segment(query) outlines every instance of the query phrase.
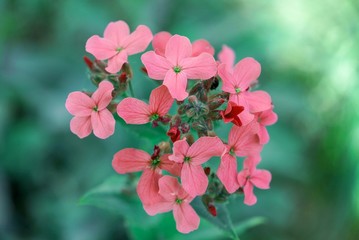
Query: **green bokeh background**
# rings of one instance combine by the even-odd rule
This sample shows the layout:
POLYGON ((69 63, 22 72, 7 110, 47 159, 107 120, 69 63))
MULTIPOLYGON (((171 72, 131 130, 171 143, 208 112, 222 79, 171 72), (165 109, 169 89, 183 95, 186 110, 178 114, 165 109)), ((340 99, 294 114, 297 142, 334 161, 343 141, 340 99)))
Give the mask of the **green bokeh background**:
MULTIPOLYGON (((93 90, 82 59, 86 39, 95 34, 101 35, 108 22, 121 19, 127 21, 132 29, 139 24, 148 25, 154 33, 163 30, 187 36, 192 40, 203 38, 209 40, 218 52, 224 43, 236 50, 237 60, 251 55, 262 64, 260 87, 271 94, 280 121, 269 129, 272 141, 263 150, 261 167, 270 170, 274 177, 269 191, 256 191, 258 203, 251 207, 245 206, 240 197, 228 204, 234 224, 256 216, 265 216, 266 222, 240 234, 241 239, 259 240, 310 239, 316 240, 359 239, 359 71, 358 67, 359 45, 359 2, 355 0, 324 0, 320 1, 302 0, 255 0, 251 1, 229 0, 183 0, 179 1, 163 0, 50 1, 42 0, 0 0, 0 239, 169 239, 169 234, 174 239, 210 239, 209 232, 213 227, 204 219, 195 236, 177 234, 170 214, 151 217, 144 215, 142 209, 127 209, 128 212, 109 211, 89 206, 80 206, 78 202, 82 195, 116 173, 111 168, 112 155, 123 147, 137 147, 150 150, 145 141, 140 141, 118 124, 115 135, 103 141, 92 136, 81 140, 69 131, 70 116, 63 105, 70 91, 86 89, 93 90), (133 225, 126 216, 138 211, 143 225, 133 225)), ((135 95, 146 98, 154 84, 138 72, 134 81, 135 95)), ((139 54, 129 59, 135 66, 140 67, 139 54)))

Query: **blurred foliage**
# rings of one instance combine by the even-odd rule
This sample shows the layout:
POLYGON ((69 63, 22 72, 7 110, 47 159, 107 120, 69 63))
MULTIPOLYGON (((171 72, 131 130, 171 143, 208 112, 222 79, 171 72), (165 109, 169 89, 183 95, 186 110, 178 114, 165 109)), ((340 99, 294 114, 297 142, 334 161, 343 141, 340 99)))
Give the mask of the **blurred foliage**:
MULTIPOLYGON (((257 191, 258 203, 252 207, 245 206, 239 197, 227 204, 235 226, 246 221, 249 231, 237 229, 243 239, 314 239, 357 239, 359 235, 359 110, 359 70, 358 66, 359 40, 359 3, 355 0, 334 0, 312 1, 308 0, 268 1, 212 0, 182 1, 160 0, 51 1, 41 0, 0 0, 0 239, 187 239, 224 239, 222 233, 205 220, 201 221, 200 229, 188 236, 176 233, 171 213, 148 217, 141 208, 127 207, 128 199, 109 211, 78 204, 83 194, 115 174, 111 167, 112 155, 123 147, 136 147, 149 151, 152 146, 137 133, 143 129, 127 129, 121 124, 116 124, 116 135, 104 141, 91 136, 81 141, 69 131, 70 116, 63 106, 69 92, 82 89, 93 89, 86 75, 86 69, 82 60, 86 40, 93 34, 101 35, 108 22, 120 19, 127 21, 132 28, 139 24, 146 24, 155 32, 163 30, 188 36, 192 40, 203 38, 208 39, 218 52, 224 43, 236 50, 237 60, 250 55, 262 62, 260 88, 271 93, 280 122, 269 128, 272 140, 263 150, 261 167, 270 170, 274 177, 269 191, 257 191), (263 216, 266 220, 254 217, 263 216)), ((135 95, 146 99, 151 89, 156 85, 138 71, 134 80, 135 95)), ((138 55, 129 58, 133 69, 139 69, 141 65, 138 55)), ((116 181, 125 181, 121 177, 115 176, 116 181)), ((225 137, 225 127, 219 134, 225 137)), ((80 201, 90 200, 85 195, 80 201)))

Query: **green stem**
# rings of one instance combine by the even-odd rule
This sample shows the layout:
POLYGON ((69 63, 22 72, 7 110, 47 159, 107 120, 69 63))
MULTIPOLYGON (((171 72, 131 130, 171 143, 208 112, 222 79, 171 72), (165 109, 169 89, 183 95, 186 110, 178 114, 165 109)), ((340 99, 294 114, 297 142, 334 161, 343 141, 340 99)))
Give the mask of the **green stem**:
POLYGON ((133 82, 129 81, 129 86, 131 97, 135 97, 135 95, 133 89, 132 83, 133 82))
POLYGON ((228 223, 232 233, 232 239, 236 240, 240 240, 234 228, 231 217, 229 213, 226 205, 224 205, 223 208, 225 215, 228 221, 228 223))

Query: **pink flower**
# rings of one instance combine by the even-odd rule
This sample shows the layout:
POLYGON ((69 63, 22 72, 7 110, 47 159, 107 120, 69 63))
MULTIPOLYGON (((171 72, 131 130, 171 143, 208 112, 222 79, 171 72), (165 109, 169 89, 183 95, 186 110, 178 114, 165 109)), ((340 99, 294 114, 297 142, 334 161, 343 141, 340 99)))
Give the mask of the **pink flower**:
MULTIPOLYGON (((169 40, 172 36, 169 32, 162 31, 154 35, 152 43, 153 48, 156 54, 165 57, 165 54, 166 46, 169 40)), ((199 39, 192 43, 192 52, 191 56, 194 57, 198 56, 202 53, 208 53, 212 55, 213 57, 214 53, 214 49, 209 42, 203 39, 199 39)))
POLYGON ((261 70, 260 64, 252 58, 244 58, 236 64, 232 73, 227 69, 225 64, 221 64, 218 68, 218 74, 222 79, 223 83, 222 90, 231 94, 229 100, 235 103, 240 106, 244 106, 244 111, 238 116, 241 120, 243 125, 245 125, 252 121, 254 117, 253 113, 260 112, 271 108, 271 98, 267 92, 261 91, 256 91, 252 92, 248 91, 251 83, 259 77, 261 70))
POLYGON ((127 124, 144 124, 152 121, 156 121, 163 117, 167 114, 171 107, 173 103, 173 99, 169 93, 167 87, 162 85, 153 90, 150 95, 149 104, 135 98, 126 98, 119 103, 117 107, 117 112, 120 117, 124 119, 127 124))
POLYGON ((273 108, 272 108, 256 114, 256 121, 258 124, 258 129, 259 127, 258 133, 260 144, 266 144, 268 143, 270 139, 266 126, 272 125, 276 122, 277 122, 278 117, 276 113, 273 112, 273 108))
POLYGON ((95 35, 88 39, 86 45, 86 51, 94 55, 97 59, 102 60, 108 59, 108 65, 106 69, 109 73, 116 73, 121 70, 123 64, 127 62, 128 56, 144 51, 147 47, 153 38, 152 33, 148 27, 143 25, 138 26, 135 31, 130 34, 129 28, 126 22, 122 21, 118 21, 116 22, 110 22, 107 26, 104 32, 104 37, 102 38, 97 35, 95 35))
POLYGON ((236 125, 238 126, 242 126, 242 123, 239 117, 238 116, 244 109, 244 107, 243 106, 239 106, 233 102, 229 101, 227 107, 225 111, 221 111, 221 115, 224 122, 226 123, 231 122, 236 125))
POLYGON ((236 156, 243 157, 255 154, 259 154, 262 149, 262 145, 259 144, 259 140, 257 135, 258 127, 255 123, 251 123, 244 126, 239 127, 234 125, 231 130, 229 134, 228 140, 227 151, 221 157, 221 161, 217 171, 217 176, 221 181, 228 192, 231 193, 235 192, 239 188, 239 184, 237 180, 237 161, 236 156))
POLYGON ((270 172, 266 170, 256 169, 256 165, 260 162, 260 155, 255 156, 246 158, 243 163, 243 169, 238 175, 238 179, 239 185, 243 188, 244 196, 244 203, 250 206, 255 204, 257 201, 257 199, 253 192, 254 186, 261 189, 268 189, 271 187, 269 186, 272 177, 270 172))
POLYGON ((208 79, 215 75, 217 70, 216 63, 212 55, 206 53, 202 53, 198 56, 192 58, 192 46, 188 38, 174 34, 167 42, 165 52, 165 57, 157 54, 153 51, 146 52, 140 57, 147 70, 149 77, 156 80, 164 80, 163 84, 168 87, 168 89, 172 97, 180 101, 184 100, 189 95, 186 91, 188 79, 208 79))
POLYGON ((70 123, 70 128, 72 132, 81 138, 87 137, 93 130, 95 136, 99 138, 104 139, 110 136, 114 133, 115 125, 115 120, 111 112, 106 108, 112 100, 112 92, 114 88, 112 84, 108 81, 102 81, 99 85, 97 90, 90 97, 84 93, 79 91, 73 92, 69 94, 65 104, 67 111, 73 115, 74 115, 70 123))
POLYGON ((232 49, 226 45, 224 45, 223 44, 222 49, 218 54, 218 57, 219 61, 221 64, 225 64, 226 66, 227 71, 231 72, 232 74, 235 60, 235 54, 233 50, 234 49, 232 49))
POLYGON ((152 205, 150 208, 152 213, 158 213, 167 212, 173 210, 173 215, 176 222, 176 227, 179 232, 184 233, 188 233, 195 230, 199 227, 200 219, 199 217, 190 204, 194 197, 190 196, 182 187, 178 182, 176 178, 169 176, 164 176, 159 179, 159 194, 162 198, 160 203, 157 205, 152 205))
POLYGON ((145 210, 149 215, 154 215, 153 209, 153 205, 156 205, 157 209, 161 209, 166 206, 161 205, 162 197, 158 193, 159 189, 158 185, 158 181, 162 175, 161 171, 162 169, 167 171, 174 175, 179 176, 181 169, 181 164, 175 163, 168 160, 169 154, 159 156, 155 147, 155 152, 152 156, 145 152, 144 151, 132 148, 127 148, 121 150, 115 154, 112 163, 114 170, 120 174, 143 171, 137 186, 137 191, 138 195, 142 202, 145 210))
POLYGON ((195 196, 204 194, 207 188, 208 184, 208 179, 203 169, 201 164, 207 162, 211 157, 215 156, 219 156, 226 150, 221 140, 217 137, 201 137, 195 142, 190 147, 185 139, 179 140, 174 143, 173 148, 173 154, 169 156, 169 159, 178 163, 183 163, 181 174, 181 180, 183 187, 191 196, 195 196))

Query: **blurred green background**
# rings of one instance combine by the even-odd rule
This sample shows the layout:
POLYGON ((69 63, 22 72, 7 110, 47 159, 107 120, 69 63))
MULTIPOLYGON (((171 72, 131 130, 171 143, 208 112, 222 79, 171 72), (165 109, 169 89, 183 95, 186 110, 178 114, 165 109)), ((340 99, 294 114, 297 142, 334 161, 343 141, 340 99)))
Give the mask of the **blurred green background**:
MULTIPOLYGON (((210 41, 218 52, 224 43, 236 50, 237 60, 250 55, 263 64, 259 87, 271 94, 280 121, 269 129, 272 141, 263 150, 261 167, 270 170, 274 177, 269 191, 256 191, 258 203, 251 207, 245 206, 240 197, 229 203, 234 224, 258 216, 265 216, 265 222, 240 234, 241 239, 284 239, 311 239, 316 240, 359 239, 359 71, 358 67, 359 45, 359 2, 355 0, 324 0, 320 1, 302 0, 255 0, 251 1, 229 0, 183 0, 179 1, 163 0, 50 1, 42 0, 0 0, 0 239, 212 239, 225 239, 211 234, 211 225, 204 220, 195 235, 176 234, 171 214, 149 217, 140 209, 125 208, 121 211, 110 211, 78 204, 79 199, 89 190, 97 186, 109 177, 116 175, 111 166, 112 155, 123 147, 139 147, 149 151, 151 149, 117 123, 115 135, 104 141, 91 136, 82 140, 69 131, 70 116, 64 106, 67 94, 72 91, 86 89, 93 90, 82 59, 86 40, 95 33, 101 35, 109 21, 126 20, 133 30, 138 24, 148 25, 154 33, 163 30, 188 36, 192 40, 204 38, 210 41), (128 219, 131 214, 138 214, 142 225, 133 225, 128 219)), ((133 84, 136 95, 145 98, 155 85, 138 72, 133 84)), ((140 67, 139 54, 129 60, 140 67)))

